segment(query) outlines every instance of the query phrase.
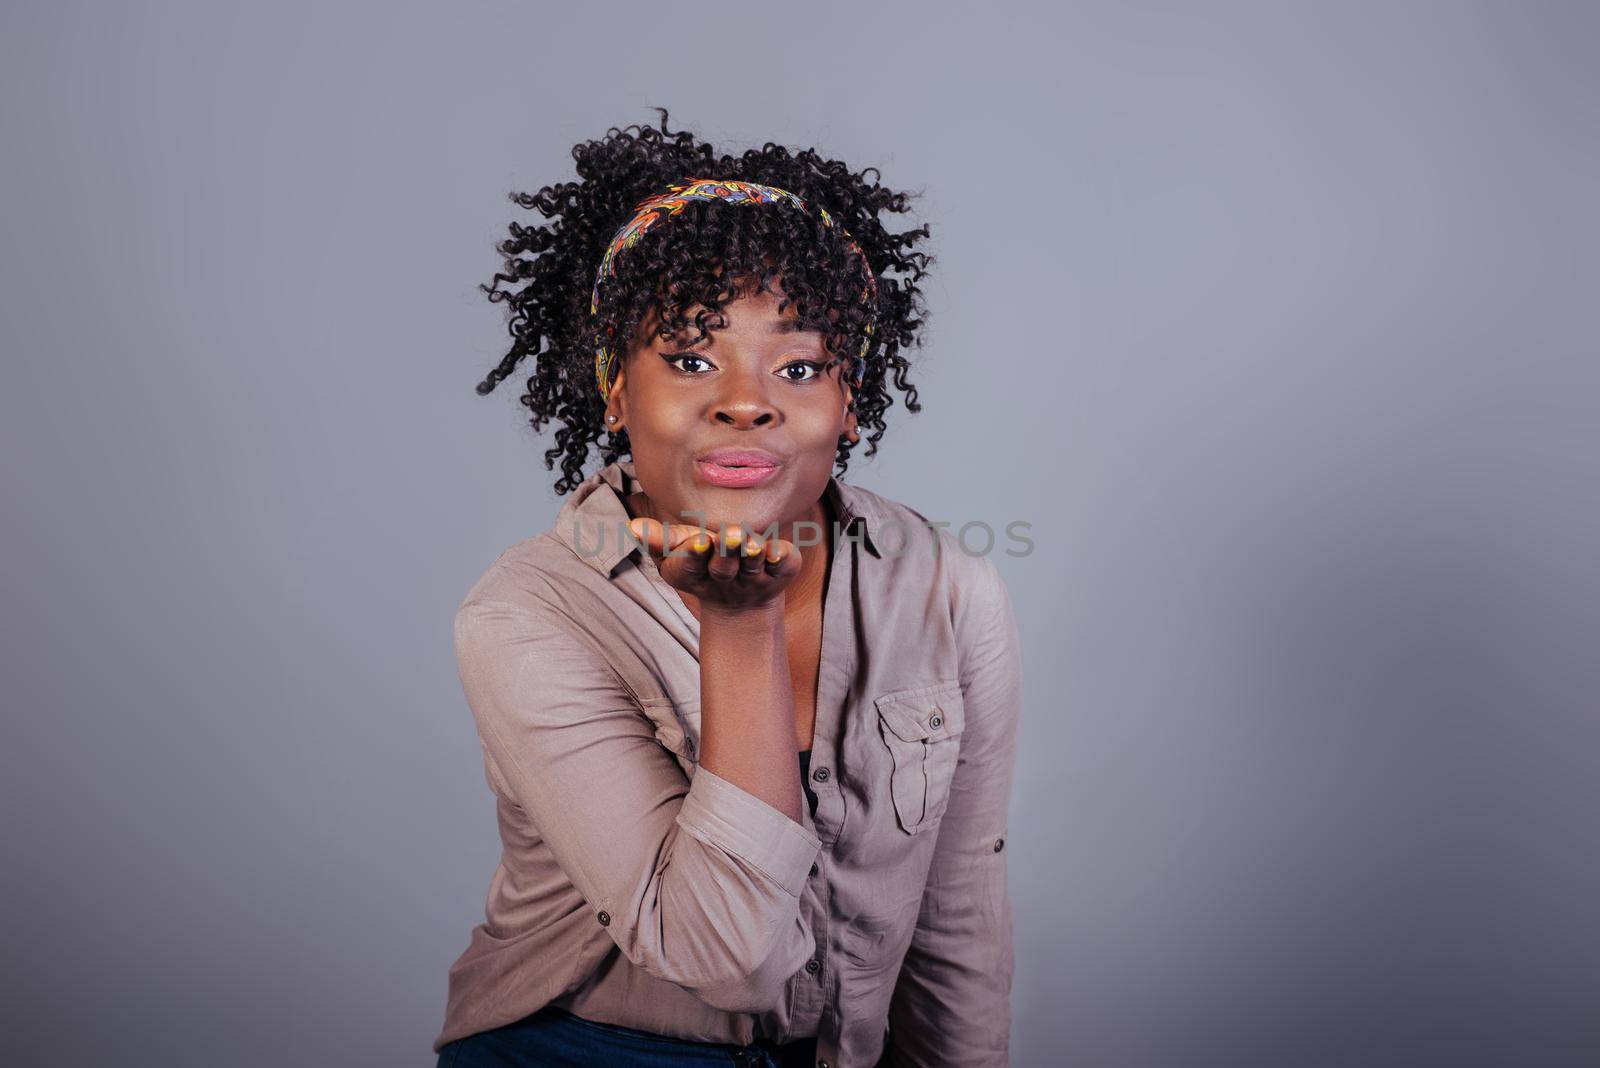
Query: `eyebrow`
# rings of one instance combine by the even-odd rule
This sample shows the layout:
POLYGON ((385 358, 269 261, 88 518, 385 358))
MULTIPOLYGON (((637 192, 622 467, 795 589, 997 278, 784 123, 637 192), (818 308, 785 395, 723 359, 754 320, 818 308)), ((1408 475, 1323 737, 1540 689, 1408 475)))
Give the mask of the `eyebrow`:
MULTIPOLYGON (((817 328, 803 325, 798 319, 787 318, 774 320, 769 323, 768 334, 821 333, 817 328)), ((686 328, 674 333, 667 341, 680 344, 685 343, 693 331, 686 328)), ((714 338, 709 336, 705 343, 710 343, 714 338)))

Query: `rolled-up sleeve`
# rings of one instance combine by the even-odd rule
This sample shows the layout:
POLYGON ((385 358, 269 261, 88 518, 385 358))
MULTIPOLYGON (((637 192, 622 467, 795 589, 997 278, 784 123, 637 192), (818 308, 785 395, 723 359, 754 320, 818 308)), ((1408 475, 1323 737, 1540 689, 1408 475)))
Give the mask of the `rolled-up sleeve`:
POLYGON ((507 801, 524 811, 601 926, 633 964, 727 1012, 762 1012, 779 1003, 786 982, 814 952, 814 937, 800 915, 799 896, 822 846, 816 835, 770 804, 700 766, 690 779, 655 735, 654 726, 580 627, 558 612, 493 601, 469 600, 456 613, 454 635, 459 673, 478 731, 507 801))
POLYGON ((957 627, 962 653, 961 679, 965 724, 955 770, 914 934, 893 991, 889 1013, 889 1042, 882 1063, 898 1068, 962 1065, 966 1068, 997 1068, 1008 1065, 1012 978, 1014 969, 1012 911, 1007 878, 1007 829, 1021 707, 1021 671, 1019 635, 1009 594, 994 564, 985 557, 978 560, 981 577, 972 600, 958 609, 957 627))

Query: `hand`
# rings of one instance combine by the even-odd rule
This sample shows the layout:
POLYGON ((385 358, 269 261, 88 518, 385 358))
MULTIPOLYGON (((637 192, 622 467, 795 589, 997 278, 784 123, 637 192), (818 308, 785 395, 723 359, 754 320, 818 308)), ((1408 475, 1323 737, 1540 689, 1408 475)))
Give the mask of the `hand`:
POLYGON ((777 601, 801 570, 802 555, 792 543, 780 539, 768 541, 735 525, 719 530, 708 530, 695 524, 672 524, 665 528, 658 520, 637 517, 629 522, 629 530, 644 544, 668 585, 697 598, 703 606, 734 611, 765 606, 777 601), (666 555, 666 547, 670 545, 673 555, 666 555))

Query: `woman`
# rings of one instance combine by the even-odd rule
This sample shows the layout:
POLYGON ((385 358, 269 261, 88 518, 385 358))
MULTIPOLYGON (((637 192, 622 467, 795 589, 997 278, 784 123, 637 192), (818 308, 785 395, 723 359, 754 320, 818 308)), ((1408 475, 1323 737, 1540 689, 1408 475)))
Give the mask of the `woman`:
POLYGON ((881 438, 891 379, 919 411, 900 348, 918 341, 925 254, 907 251, 928 229, 890 234, 878 215, 906 211, 906 198, 833 161, 772 145, 730 157, 665 124, 659 128, 630 127, 574 149, 581 180, 516 198, 558 221, 548 228, 513 227, 490 298, 510 304, 513 346, 480 393, 535 357, 525 396, 535 430, 555 418, 566 501, 551 530, 507 549, 470 589, 454 622, 458 663, 497 807, 503 854, 470 945, 452 967, 439 1065, 1006 1065, 1013 939, 1004 849, 1020 702, 1019 647, 1009 597, 995 567, 909 507, 837 479, 865 426, 881 438), (602 436, 602 471, 582 477, 590 445, 602 436))

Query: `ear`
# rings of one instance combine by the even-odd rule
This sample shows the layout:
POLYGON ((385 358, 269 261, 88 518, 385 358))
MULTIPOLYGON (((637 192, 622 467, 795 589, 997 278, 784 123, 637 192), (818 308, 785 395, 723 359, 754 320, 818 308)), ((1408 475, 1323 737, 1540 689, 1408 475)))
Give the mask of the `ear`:
POLYGON ((607 430, 614 432, 624 429, 627 422, 627 402, 625 386, 626 374, 625 365, 619 365, 617 369, 607 396, 604 415, 604 425, 607 430))

